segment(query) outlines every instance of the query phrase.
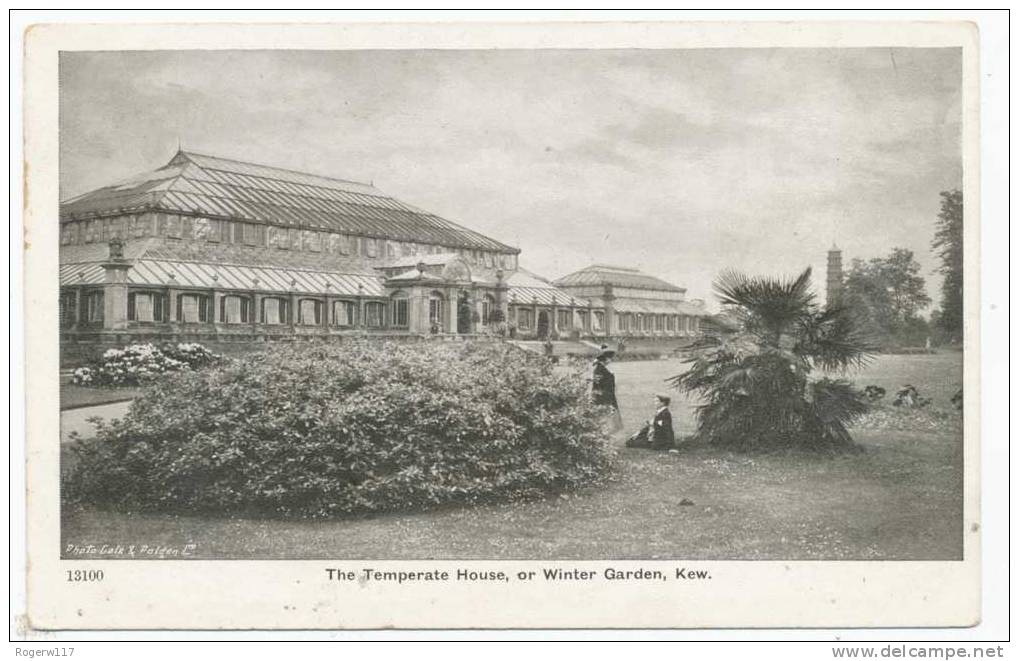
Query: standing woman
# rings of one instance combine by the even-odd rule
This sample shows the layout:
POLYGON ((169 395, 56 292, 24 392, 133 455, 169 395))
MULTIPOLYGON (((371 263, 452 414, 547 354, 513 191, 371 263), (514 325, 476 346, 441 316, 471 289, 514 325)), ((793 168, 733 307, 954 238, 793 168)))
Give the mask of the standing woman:
POLYGON ((614 432, 621 429, 623 425, 618 407, 615 390, 615 376, 607 367, 607 363, 616 355, 614 351, 605 349, 598 354, 594 363, 592 385, 592 394, 594 403, 600 405, 611 406, 613 410, 610 423, 610 431, 614 432))

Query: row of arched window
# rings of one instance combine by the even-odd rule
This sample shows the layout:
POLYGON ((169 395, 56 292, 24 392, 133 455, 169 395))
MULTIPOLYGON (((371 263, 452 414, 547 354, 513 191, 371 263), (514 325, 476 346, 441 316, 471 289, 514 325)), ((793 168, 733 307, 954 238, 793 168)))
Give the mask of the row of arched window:
MULTIPOLYGON (((574 309, 557 309, 556 328, 561 331, 573 329, 575 327, 580 330, 594 332, 602 332, 604 328, 604 312, 599 310, 592 311, 584 310, 576 310, 576 324, 574 320, 574 309)), ((518 307, 514 314, 517 327, 524 331, 536 328, 535 324, 541 326, 549 322, 551 311, 539 311, 537 319, 533 307, 518 307)))
POLYGON ((698 330, 699 322, 697 317, 685 315, 667 314, 619 313, 617 317, 619 330, 625 332, 694 332, 698 330))
MULTIPOLYGON (((255 310, 255 300, 251 296, 228 294, 220 297, 217 310, 212 295, 197 293, 182 293, 177 295, 174 317, 171 321, 170 296, 163 292, 147 291, 137 291, 128 293, 127 316, 128 321, 158 323, 173 321, 180 323, 200 323, 249 324, 254 322, 257 313, 258 323, 269 325, 325 325, 324 316, 327 312, 324 300, 300 297, 294 310, 289 297, 265 296, 261 298, 259 310, 255 310)), ((381 301, 366 301, 360 305, 354 300, 333 300, 329 316, 329 325, 344 327, 365 326, 371 328, 382 328, 391 318, 392 327, 406 327, 408 319, 407 300, 395 299, 389 305, 381 301)), ((104 316, 105 297, 102 289, 83 290, 79 299, 73 292, 62 292, 60 299, 60 319, 62 327, 78 323, 102 323, 104 316)))

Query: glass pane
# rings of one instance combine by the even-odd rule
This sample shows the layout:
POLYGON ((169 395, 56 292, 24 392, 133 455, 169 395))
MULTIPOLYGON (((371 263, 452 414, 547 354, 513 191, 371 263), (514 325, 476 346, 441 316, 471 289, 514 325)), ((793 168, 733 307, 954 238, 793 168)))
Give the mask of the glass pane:
POLYGON ((195 296, 186 295, 180 297, 180 318, 182 322, 189 323, 195 323, 199 321, 198 298, 195 296))
POLYGON ((235 296, 225 297, 225 317, 224 321, 231 324, 242 323, 241 306, 242 302, 240 298, 235 296))
POLYGON ((264 300, 264 311, 265 319, 264 323, 269 324, 280 324, 280 303, 279 299, 270 298, 264 300))
POLYGON ((135 320, 143 322, 151 322, 154 320, 153 315, 153 298, 151 294, 142 294, 140 293, 135 295, 135 320))

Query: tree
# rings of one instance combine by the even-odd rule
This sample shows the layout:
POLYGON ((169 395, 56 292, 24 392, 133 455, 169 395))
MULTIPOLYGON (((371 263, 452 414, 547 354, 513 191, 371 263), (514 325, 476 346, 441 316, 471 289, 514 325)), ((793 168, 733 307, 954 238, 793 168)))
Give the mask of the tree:
POLYGON ((905 345, 923 343, 928 333, 927 322, 918 315, 932 301, 926 292, 925 281, 912 251, 896 247, 887 257, 872 258, 868 261, 854 259, 844 285, 843 303, 857 318, 857 324, 860 329, 866 329, 873 342, 883 345, 892 344, 905 345))
POLYGON ((938 270, 944 277, 941 290, 941 310, 938 321, 940 329, 954 342, 961 342, 963 325, 963 197, 960 190, 941 191, 941 208, 938 216, 937 227, 932 246, 942 263, 938 270))
POLYGON ((820 449, 846 449, 854 445, 846 426, 868 409, 862 394, 844 380, 811 379, 812 370, 844 370, 865 363, 870 350, 857 333, 851 315, 843 308, 820 309, 810 289, 810 268, 791 280, 751 276, 731 271, 722 273, 713 285, 731 324, 704 323, 704 337, 688 349, 688 371, 667 380, 681 390, 699 395, 697 440, 740 449, 792 446, 820 449))

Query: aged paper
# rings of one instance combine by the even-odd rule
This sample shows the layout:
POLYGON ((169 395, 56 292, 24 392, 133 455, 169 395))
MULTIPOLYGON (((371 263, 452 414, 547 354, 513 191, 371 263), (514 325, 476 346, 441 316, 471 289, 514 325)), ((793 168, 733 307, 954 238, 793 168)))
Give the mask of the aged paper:
POLYGON ((38 25, 25 36, 25 254, 29 623, 35 629, 252 629, 842 627, 970 626, 980 621, 978 46, 973 25, 933 23, 681 23, 289 25, 38 25), (65 389, 96 356, 136 343, 203 343, 229 356, 244 356, 246 343, 344 346, 354 336, 365 342, 412 337, 425 344, 507 343, 551 359, 557 369, 611 357, 624 428, 615 432, 615 479, 541 498, 401 509, 348 513, 332 500, 301 513, 188 510, 161 511, 148 502, 69 502, 74 461, 72 431, 94 436, 87 414, 119 418, 145 390, 76 389, 83 402, 69 407, 65 389), (812 265, 819 308, 835 306, 856 265, 904 246, 917 254, 932 308, 942 301, 932 248, 940 192, 956 189, 964 200, 963 330, 959 337, 911 336, 869 368, 893 423, 849 428, 864 452, 827 459, 682 447, 696 431, 695 408, 665 382, 684 365, 672 352, 697 338, 720 311, 711 285, 725 269, 787 277, 812 265), (624 447, 625 438, 649 417, 651 446, 669 406, 677 448, 657 454, 624 447), (818 136, 828 141, 799 159, 784 156, 818 136))

